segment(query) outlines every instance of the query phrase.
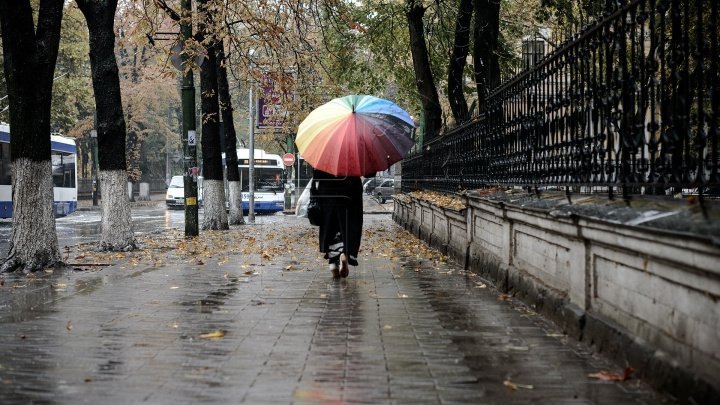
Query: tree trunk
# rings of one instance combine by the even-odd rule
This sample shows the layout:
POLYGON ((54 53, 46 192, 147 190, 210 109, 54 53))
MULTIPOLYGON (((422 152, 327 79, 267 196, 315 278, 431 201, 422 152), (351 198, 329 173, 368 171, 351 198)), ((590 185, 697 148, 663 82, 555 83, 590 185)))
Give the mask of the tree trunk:
POLYGON ((442 112, 439 101, 439 97, 431 69, 427 46, 424 36, 424 27, 423 18, 425 10, 421 3, 411 0, 407 0, 407 7, 406 16, 408 21, 410 41, 410 48, 412 56, 417 88, 421 98, 422 107, 425 119, 425 127, 424 142, 429 142, 437 136, 442 125, 442 112))
POLYGON ((499 32, 500 8, 500 2, 496 0, 474 0, 475 23, 473 33, 474 42, 473 53, 474 72, 478 96, 478 106, 479 110, 483 109, 490 90, 499 85, 500 77, 499 64, 497 52, 497 47, 499 32))
POLYGON ((118 0, 77 0, 77 4, 85 17, 89 31, 90 57, 93 87, 97 113, 97 134, 100 187, 102 197, 102 224, 99 248, 103 250, 130 250, 137 247, 133 232, 127 191, 126 128, 122 107, 118 68, 114 52, 115 41, 114 18, 118 0))
POLYGON ((201 67, 201 99, 202 121, 202 133, 203 183, 203 195, 204 212, 202 230, 224 230, 229 229, 227 214, 225 207, 225 196, 223 178, 222 161, 219 132, 219 112, 216 47, 213 45, 208 48, 208 56, 201 67))
POLYGON ((453 116, 458 125, 470 119, 470 117, 464 91, 464 71, 469 50, 470 27, 472 18, 473 6, 473 0, 460 0, 456 24, 453 51, 449 62, 448 75, 448 97, 453 116))
POLYGON ((58 265, 61 260, 55 226, 53 207, 53 191, 50 140, 50 116, 53 79, 60 38, 60 31, 64 2, 60 0, 45 1, 40 4, 37 16, 37 30, 34 24, 31 2, 27 0, 0 0, 0 28, 2 32, 4 71, 8 89, 11 142, 13 217, 13 226, 8 255, 0 270, 7 272, 21 269, 26 272, 38 270, 50 265, 58 265))
POLYGON ((224 203, 225 199, 224 180, 203 180, 204 212, 202 230, 225 230, 229 229, 227 214, 224 203))
POLYGON ((11 271, 20 267, 26 272, 39 270, 50 265, 57 266, 61 264, 57 235, 55 231, 55 221, 53 209, 53 186, 51 173, 52 167, 50 159, 39 162, 24 158, 22 159, 13 159, 12 168, 12 175, 13 185, 23 185, 13 187, 13 233, 10 245, 10 251, 3 266, 3 271, 11 271))
POLYGON ((130 205, 128 201, 128 191, 127 172, 124 170, 100 170, 100 174, 99 179, 102 198, 101 202, 102 214, 101 228, 103 233, 99 248, 102 250, 115 251, 127 251, 137 249, 137 246, 132 228, 130 205))
POLYGON ((227 71, 225 65, 225 57, 223 46, 219 45, 217 51, 217 72, 219 101, 222 120, 224 124, 225 148, 225 164, 229 195, 228 197, 229 205, 229 215, 228 219, 229 225, 237 225, 244 224, 240 179, 239 174, 237 152, 237 138, 233 118, 233 110, 227 77, 227 71))

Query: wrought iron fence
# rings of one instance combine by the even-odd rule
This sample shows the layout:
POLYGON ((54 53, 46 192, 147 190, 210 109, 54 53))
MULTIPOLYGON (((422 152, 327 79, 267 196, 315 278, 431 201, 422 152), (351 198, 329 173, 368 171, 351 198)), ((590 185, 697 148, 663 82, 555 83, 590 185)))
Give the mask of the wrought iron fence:
POLYGON ((426 189, 449 192, 499 185, 537 187, 560 186, 599 186, 625 194, 670 188, 697 188, 701 194, 720 187, 718 129, 720 102, 720 50, 718 46, 718 0, 636 0, 620 2, 600 19, 574 35, 536 65, 516 76, 493 91, 478 119, 453 129, 423 146, 422 150, 403 161, 403 191, 426 189))

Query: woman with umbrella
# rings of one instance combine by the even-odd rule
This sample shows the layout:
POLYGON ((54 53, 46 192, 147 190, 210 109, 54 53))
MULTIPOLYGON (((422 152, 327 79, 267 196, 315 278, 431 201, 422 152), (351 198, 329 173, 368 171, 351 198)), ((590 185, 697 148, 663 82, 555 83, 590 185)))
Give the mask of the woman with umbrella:
POLYGON ((348 263, 356 267, 362 231, 362 184, 359 176, 373 176, 376 172, 384 170, 394 163, 402 159, 413 144, 410 136, 414 127, 414 122, 408 113, 390 101, 370 96, 355 95, 335 99, 317 108, 300 124, 296 141, 300 154, 314 169, 313 181, 317 183, 316 193, 322 213, 319 236, 319 248, 328 260, 334 278, 347 277, 349 273, 348 263))

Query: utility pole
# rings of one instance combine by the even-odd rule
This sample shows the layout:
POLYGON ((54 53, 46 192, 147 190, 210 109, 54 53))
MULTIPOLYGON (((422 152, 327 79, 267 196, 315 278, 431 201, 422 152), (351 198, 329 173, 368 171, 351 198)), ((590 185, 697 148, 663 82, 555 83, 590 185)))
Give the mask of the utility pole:
POLYGON ((185 236, 190 237, 199 235, 198 204, 198 198, 197 185, 199 170, 197 163, 197 144, 195 112, 195 92, 193 72, 190 67, 191 59, 186 51, 185 44, 192 39, 191 6, 191 0, 181 0, 182 17, 180 30, 183 43, 183 50, 181 56, 183 71, 182 95, 183 127, 181 138, 183 144, 185 211, 185 236))
POLYGON ((248 223, 254 224, 255 220, 254 203, 254 155, 255 151, 254 140, 254 106, 253 85, 251 81, 249 84, 249 155, 248 153, 249 161, 248 172, 249 190, 249 200, 248 219, 248 223))

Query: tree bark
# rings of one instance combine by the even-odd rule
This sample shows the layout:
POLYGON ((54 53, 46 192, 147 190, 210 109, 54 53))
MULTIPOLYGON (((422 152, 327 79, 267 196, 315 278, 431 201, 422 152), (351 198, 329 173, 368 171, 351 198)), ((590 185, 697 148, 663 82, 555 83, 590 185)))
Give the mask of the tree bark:
POLYGON ((115 251, 128 251, 137 249, 137 245, 132 228, 130 205, 128 201, 127 174, 127 170, 100 170, 99 180, 102 199, 102 217, 101 221, 102 237, 99 248, 100 250, 115 251))
MULTIPOLYGON (((203 181, 203 195, 204 212, 202 230, 224 230, 229 229, 227 214, 225 207, 225 198, 219 130, 219 111, 216 42, 208 46, 207 57, 200 68, 201 80, 202 141, 203 181)), ((211 35, 206 32, 208 24, 201 24, 201 35, 211 35)))
POLYGON ((229 194, 228 198, 229 204, 229 214, 228 219, 229 225, 237 225, 244 224, 240 179, 238 166, 237 149, 237 138, 233 118, 233 110, 227 77, 227 71, 225 65, 225 53, 222 45, 219 45, 217 51, 217 72, 219 101, 222 121, 224 123, 225 149, 225 168, 229 194))
POLYGON ((473 31, 474 44, 473 53, 474 72, 478 96, 478 106, 479 110, 483 109, 490 90, 499 84, 500 78, 499 62, 497 52, 497 46, 499 34, 500 6, 500 0, 473 0, 475 16, 475 23, 473 31))
POLYGON ((114 50, 115 43, 114 18, 118 0, 77 0, 77 4, 85 17, 89 31, 89 40, 92 80, 97 113, 97 128, 98 156, 100 175, 102 226, 99 246, 100 250, 121 250, 125 251, 135 249, 137 245, 132 228, 127 190, 126 135, 126 126, 122 107, 118 68, 114 50))
POLYGON ((460 0, 455 31, 454 45, 449 63, 448 74, 448 98, 453 117, 458 125, 470 119, 470 117, 464 91, 464 71, 469 50, 469 44, 473 6, 473 0, 460 0))
POLYGON ((11 131, 11 150, 13 197, 13 226, 8 255, 0 269, 5 272, 21 269, 25 272, 35 271, 50 265, 57 265, 61 262, 53 212, 53 187, 51 174, 50 117, 53 76, 58 53, 62 15, 64 2, 60 0, 48 0, 41 2, 37 16, 37 28, 34 23, 31 2, 27 0, 0 0, 0 26, 2 37, 5 77, 7 82, 11 131))
POLYGON ((424 25, 423 18, 425 10, 421 3, 414 0, 407 0, 406 16, 408 21, 410 45, 417 88, 421 98, 421 102, 425 120, 425 127, 424 142, 427 143, 437 136, 442 125, 442 111, 440 106, 438 94, 430 64, 426 41, 424 35, 424 25))

